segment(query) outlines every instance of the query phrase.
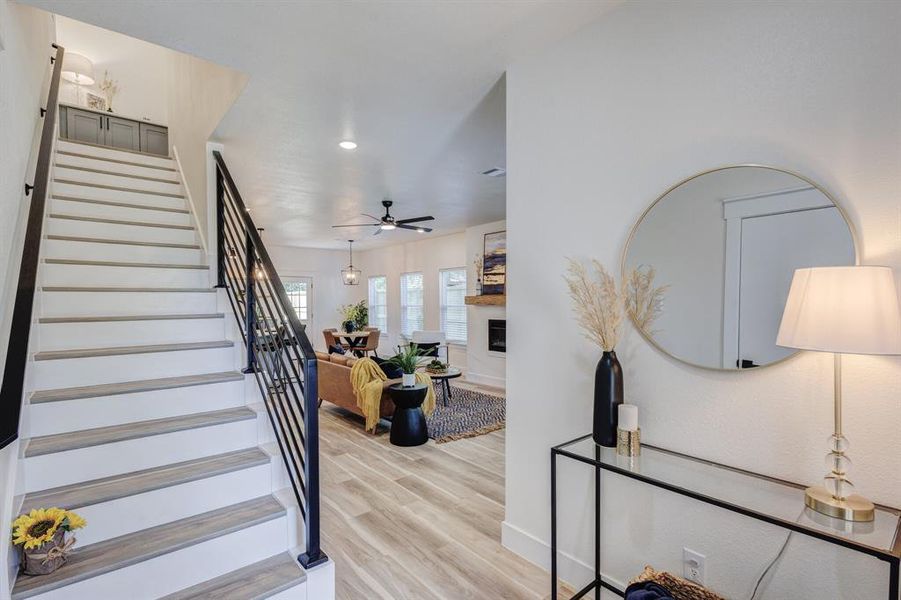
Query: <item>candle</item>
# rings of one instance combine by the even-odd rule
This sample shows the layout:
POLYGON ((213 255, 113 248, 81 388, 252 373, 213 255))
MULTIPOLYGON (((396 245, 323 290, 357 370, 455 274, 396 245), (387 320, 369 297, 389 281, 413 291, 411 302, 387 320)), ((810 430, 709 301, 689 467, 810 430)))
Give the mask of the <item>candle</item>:
POLYGON ((618 429, 625 431, 638 431, 638 408, 636 405, 628 404, 621 404, 618 408, 618 429))

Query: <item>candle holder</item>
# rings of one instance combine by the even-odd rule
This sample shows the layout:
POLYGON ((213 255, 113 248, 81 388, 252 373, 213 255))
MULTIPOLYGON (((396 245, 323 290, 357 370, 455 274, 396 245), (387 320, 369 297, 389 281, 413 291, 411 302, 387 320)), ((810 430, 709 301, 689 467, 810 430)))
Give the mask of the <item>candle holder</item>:
POLYGON ((616 451, 618 455, 632 457, 640 455, 640 428, 633 431, 617 429, 617 440, 616 451))

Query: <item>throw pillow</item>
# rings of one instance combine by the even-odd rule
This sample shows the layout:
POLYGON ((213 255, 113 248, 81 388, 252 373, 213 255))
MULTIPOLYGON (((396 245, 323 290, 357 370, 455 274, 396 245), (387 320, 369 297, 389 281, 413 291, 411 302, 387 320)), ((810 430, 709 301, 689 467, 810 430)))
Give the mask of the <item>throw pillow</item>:
POLYGON ((403 373, 402 369, 396 365, 390 363, 385 359, 378 357, 372 357, 372 360, 378 364, 385 374, 388 379, 397 379, 402 377, 403 373))
POLYGON ((330 345, 328 348, 328 353, 331 354, 341 354, 341 355, 345 354, 345 351, 343 347, 336 345, 330 345))

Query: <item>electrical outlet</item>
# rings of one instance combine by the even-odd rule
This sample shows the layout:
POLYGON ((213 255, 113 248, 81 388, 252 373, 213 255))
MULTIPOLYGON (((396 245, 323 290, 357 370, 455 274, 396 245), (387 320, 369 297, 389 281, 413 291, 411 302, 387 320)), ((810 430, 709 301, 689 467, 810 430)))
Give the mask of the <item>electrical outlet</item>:
POLYGON ((706 557, 699 553, 688 548, 683 548, 683 577, 703 586, 706 578, 706 557))

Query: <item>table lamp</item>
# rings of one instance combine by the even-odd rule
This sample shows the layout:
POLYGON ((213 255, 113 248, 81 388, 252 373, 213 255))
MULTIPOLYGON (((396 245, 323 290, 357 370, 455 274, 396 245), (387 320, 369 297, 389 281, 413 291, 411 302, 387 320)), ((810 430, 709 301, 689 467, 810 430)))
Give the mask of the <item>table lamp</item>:
POLYGON ((84 56, 76 53, 64 53, 63 64, 61 75, 62 78, 77 85, 77 103, 81 104, 80 94, 82 86, 89 86, 95 84, 92 62, 84 56))
POLYGON ((853 493, 853 485, 847 478, 850 461, 846 455, 848 442, 842 431, 841 354, 858 354, 887 355, 901 354, 901 313, 891 268, 876 266, 852 266, 848 267, 822 267, 797 269, 794 273, 777 338, 777 345, 785 347, 834 353, 834 434, 829 438, 830 450, 826 457, 826 464, 830 471, 824 478, 824 486, 812 486, 805 490, 805 505, 818 512, 847 521, 872 521, 876 515, 872 501, 853 493))

